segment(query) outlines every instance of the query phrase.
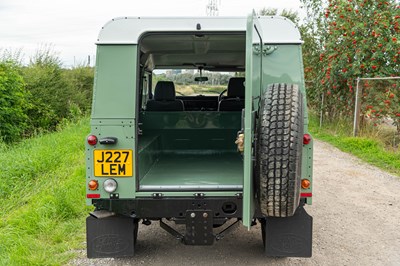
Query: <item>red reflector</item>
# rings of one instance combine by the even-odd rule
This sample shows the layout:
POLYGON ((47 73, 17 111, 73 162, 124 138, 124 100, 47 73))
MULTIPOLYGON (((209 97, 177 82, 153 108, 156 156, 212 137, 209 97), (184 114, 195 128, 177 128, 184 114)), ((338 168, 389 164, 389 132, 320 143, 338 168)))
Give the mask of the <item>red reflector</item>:
POLYGON ((87 194, 87 198, 100 198, 100 194, 87 194))
POLYGON ((308 197, 312 197, 312 193, 302 193, 299 195, 303 198, 308 197))
POLYGON ((97 144, 97 137, 93 135, 91 135, 87 137, 87 140, 88 144, 93 146, 97 144))
POLYGON ((303 137, 303 144, 307 145, 308 144, 311 142, 311 136, 308 134, 304 134, 303 137))

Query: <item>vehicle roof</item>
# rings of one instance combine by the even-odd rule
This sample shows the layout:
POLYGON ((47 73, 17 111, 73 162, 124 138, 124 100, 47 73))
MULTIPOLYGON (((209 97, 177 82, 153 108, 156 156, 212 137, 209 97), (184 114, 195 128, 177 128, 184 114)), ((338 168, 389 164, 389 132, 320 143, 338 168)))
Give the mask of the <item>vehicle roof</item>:
MULTIPOLYGON (((246 31, 247 17, 119 17, 111 20, 103 26, 99 34, 96 44, 137 44, 144 33, 151 32, 219 32, 242 32, 246 31)), ((270 16, 266 17, 257 17, 261 28, 261 35, 264 44, 301 44, 302 42, 300 34, 293 22, 286 18, 278 16, 270 16)))

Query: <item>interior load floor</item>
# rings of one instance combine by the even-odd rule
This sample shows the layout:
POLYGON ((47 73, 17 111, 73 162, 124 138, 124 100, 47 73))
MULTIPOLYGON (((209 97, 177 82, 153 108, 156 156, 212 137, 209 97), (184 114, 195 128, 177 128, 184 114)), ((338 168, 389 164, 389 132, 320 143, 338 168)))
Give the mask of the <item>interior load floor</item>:
POLYGON ((140 190, 149 190, 153 191, 162 190, 224 190, 241 190, 243 187, 243 164, 241 155, 236 152, 224 152, 226 153, 204 154, 192 154, 178 153, 172 154, 168 153, 164 154, 160 154, 158 158, 144 177, 140 180, 140 190))

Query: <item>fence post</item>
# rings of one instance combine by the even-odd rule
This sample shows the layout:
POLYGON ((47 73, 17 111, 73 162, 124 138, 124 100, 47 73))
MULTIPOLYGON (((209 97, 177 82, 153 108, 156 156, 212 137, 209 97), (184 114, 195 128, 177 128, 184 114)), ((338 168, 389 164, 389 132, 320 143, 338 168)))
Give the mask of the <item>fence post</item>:
POLYGON ((323 119, 324 102, 324 93, 322 93, 321 98, 321 105, 320 109, 321 107, 320 114, 320 121, 319 125, 320 129, 322 127, 323 119))
POLYGON ((360 91, 359 86, 360 78, 358 77, 357 79, 355 101, 354 119, 353 130, 353 135, 355 138, 358 134, 359 127, 360 121, 360 115, 359 117, 361 106, 360 91))

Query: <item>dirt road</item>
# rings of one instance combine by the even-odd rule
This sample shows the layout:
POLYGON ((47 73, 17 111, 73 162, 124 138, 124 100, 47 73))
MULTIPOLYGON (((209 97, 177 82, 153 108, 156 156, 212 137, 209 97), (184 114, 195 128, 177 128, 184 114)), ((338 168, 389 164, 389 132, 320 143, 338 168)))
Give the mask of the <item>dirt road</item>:
POLYGON ((249 232, 242 226, 211 247, 185 246, 181 244, 159 227, 158 223, 153 223, 150 227, 143 226, 139 229, 139 233, 136 257, 129 259, 102 259, 90 260, 86 259, 84 251, 81 252, 81 258, 71 261, 70 265, 249 265, 400 265, 400 178, 391 175, 367 164, 324 143, 316 141, 314 152, 314 202, 312 206, 306 206, 307 210, 314 218, 313 257, 308 259, 290 258, 268 258, 263 255, 260 225, 256 226, 249 232))

